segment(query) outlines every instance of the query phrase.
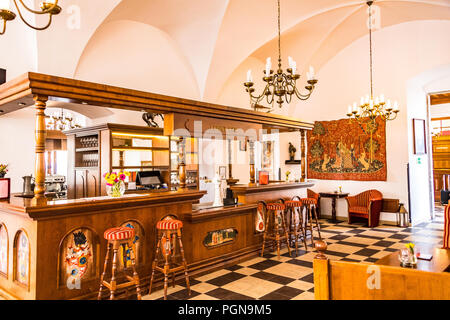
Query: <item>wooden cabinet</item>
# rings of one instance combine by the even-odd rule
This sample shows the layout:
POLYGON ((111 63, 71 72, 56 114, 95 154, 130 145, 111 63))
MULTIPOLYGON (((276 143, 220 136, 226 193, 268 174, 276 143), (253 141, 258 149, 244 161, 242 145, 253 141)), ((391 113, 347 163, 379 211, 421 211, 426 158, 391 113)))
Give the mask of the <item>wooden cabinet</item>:
POLYGON ((125 170, 131 173, 130 181, 135 181, 137 171, 149 171, 156 170, 160 171, 163 182, 167 184, 169 190, 171 189, 170 172, 171 165, 170 146, 170 137, 163 136, 163 128, 154 128, 107 123, 103 125, 66 131, 68 152, 68 199, 102 196, 106 195, 106 183, 103 177, 106 172, 125 170))

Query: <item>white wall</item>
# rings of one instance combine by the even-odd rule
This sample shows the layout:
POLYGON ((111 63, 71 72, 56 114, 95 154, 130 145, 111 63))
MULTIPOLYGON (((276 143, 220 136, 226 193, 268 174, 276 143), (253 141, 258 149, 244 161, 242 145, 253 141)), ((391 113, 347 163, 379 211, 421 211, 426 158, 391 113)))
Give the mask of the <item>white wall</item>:
POLYGON ((0 117, 0 163, 4 163, 9 164, 9 171, 6 177, 11 178, 11 193, 22 192, 23 188, 23 176, 34 174, 35 145, 34 140, 34 136, 35 120, 33 108, 29 107, 0 117))

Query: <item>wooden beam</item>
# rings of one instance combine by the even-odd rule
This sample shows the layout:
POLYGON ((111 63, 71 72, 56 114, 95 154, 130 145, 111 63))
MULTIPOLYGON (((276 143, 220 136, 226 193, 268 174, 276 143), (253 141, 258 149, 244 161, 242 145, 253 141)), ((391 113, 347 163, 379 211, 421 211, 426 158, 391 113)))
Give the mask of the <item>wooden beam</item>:
POLYGON ((445 92, 441 93, 436 93, 430 94, 430 104, 433 105, 443 104, 450 103, 450 92, 445 92))
POLYGON ((289 117, 268 113, 258 112, 248 109, 238 108, 168 96, 129 89, 89 82, 30 72, 0 86, 0 105, 5 114, 25 107, 29 104, 33 95, 47 96, 52 100, 128 110, 140 111, 145 110, 163 114, 174 113, 207 117, 217 119, 224 119, 261 124, 268 128, 274 128, 287 131, 292 130, 304 129, 308 130, 312 129, 313 124, 289 117))

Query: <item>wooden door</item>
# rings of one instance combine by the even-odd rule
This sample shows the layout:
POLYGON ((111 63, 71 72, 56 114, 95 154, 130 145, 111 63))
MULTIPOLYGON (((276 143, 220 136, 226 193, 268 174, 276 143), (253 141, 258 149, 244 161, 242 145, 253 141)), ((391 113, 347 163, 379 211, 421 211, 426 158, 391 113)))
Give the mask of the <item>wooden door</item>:
POLYGON ((100 182, 99 175, 99 171, 97 170, 86 170, 86 191, 87 197, 95 197, 100 196, 100 192, 99 183, 100 182))
POLYGON ((86 177, 86 170, 75 170, 74 192, 74 197, 75 199, 88 197, 87 196, 86 177))

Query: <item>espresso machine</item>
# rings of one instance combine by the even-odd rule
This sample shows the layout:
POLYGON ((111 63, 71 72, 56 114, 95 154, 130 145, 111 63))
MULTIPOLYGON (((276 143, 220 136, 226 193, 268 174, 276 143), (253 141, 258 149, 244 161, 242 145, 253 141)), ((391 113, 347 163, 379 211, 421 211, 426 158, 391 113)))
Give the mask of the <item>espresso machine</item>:
POLYGON ((62 175, 49 175, 45 177, 45 183, 46 189, 45 196, 50 198, 65 199, 67 198, 67 190, 66 177, 62 175))

